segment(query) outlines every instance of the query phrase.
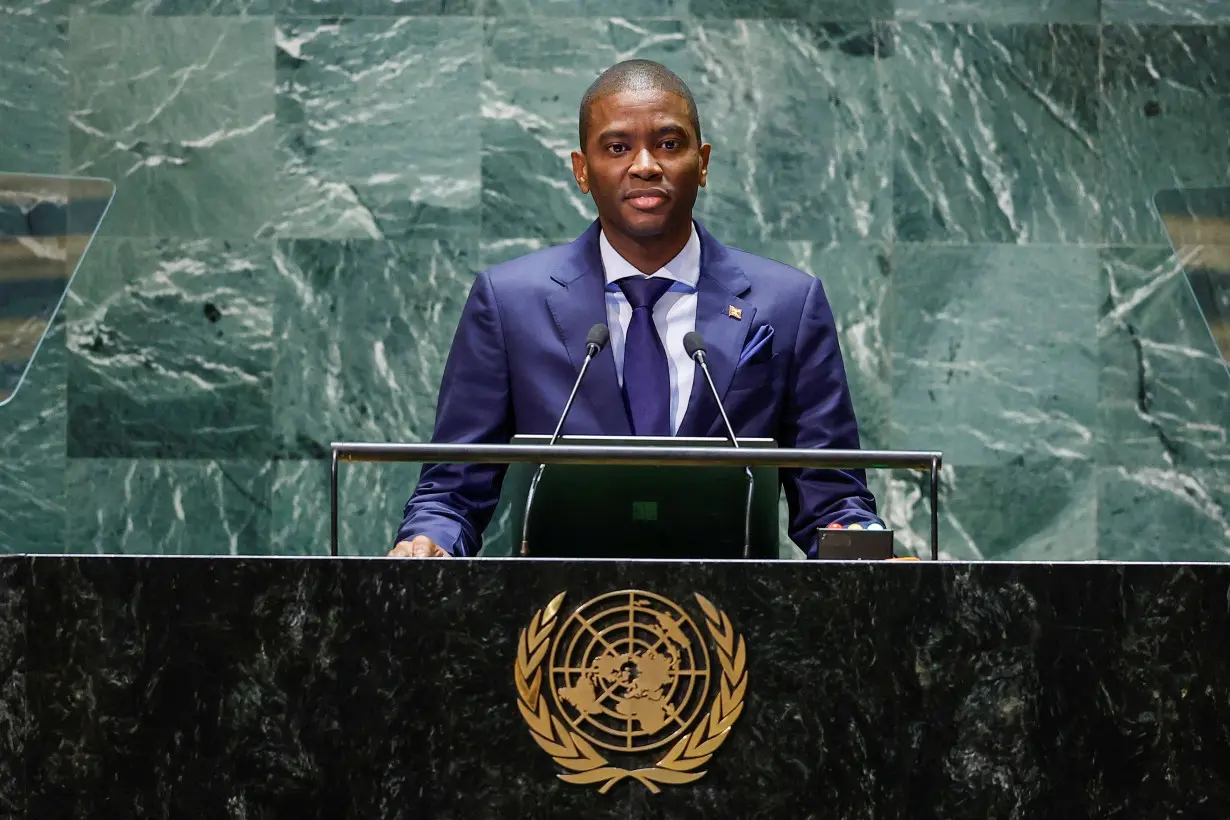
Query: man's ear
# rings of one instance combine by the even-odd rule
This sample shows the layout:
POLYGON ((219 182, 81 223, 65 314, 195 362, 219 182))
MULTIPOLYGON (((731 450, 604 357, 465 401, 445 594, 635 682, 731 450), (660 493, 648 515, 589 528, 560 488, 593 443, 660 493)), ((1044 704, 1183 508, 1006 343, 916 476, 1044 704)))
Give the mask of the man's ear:
POLYGON ((704 187, 707 181, 707 173, 712 145, 706 143, 701 145, 699 151, 701 158, 700 185, 704 187))
POLYGON ((587 163, 584 154, 579 151, 573 151, 571 154, 572 165, 575 179, 582 194, 590 194, 587 163))

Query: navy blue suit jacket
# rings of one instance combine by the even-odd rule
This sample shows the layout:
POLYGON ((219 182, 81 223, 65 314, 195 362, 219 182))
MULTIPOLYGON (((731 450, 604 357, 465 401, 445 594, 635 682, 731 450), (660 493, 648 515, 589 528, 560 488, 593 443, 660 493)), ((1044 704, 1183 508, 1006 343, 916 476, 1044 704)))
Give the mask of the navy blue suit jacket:
MULTIPOLYGON (((599 249, 598 222, 571 244, 546 249, 496 266, 476 277, 448 356, 439 396, 433 442, 506 443, 515 434, 552 434, 584 358, 589 327, 606 321, 604 272, 599 249)), ((789 266, 724 246, 697 224, 702 248, 695 327, 706 341, 711 372, 738 437, 771 437, 784 447, 857 449, 859 438, 832 313, 819 280, 789 266), (773 329, 771 341, 736 368, 745 347, 766 324, 773 329), (731 306, 742 314, 732 319, 731 306)), ((443 464, 425 466, 395 540, 425 535, 454 555, 474 555, 482 545, 481 536, 497 504, 505 466, 443 464)), ((806 552, 813 552, 816 525, 876 522, 875 503, 862 470, 781 470, 790 513, 790 537, 806 552)), ((567 435, 632 435, 609 345, 594 359, 562 432, 567 435)), ((725 436, 717 408, 702 376, 695 379, 679 436, 725 436)))

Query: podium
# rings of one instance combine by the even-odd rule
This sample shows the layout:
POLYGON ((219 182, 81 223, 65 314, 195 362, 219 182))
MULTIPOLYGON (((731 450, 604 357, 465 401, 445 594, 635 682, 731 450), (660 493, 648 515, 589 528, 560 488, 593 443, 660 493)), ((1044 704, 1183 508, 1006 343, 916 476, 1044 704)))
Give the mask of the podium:
MULTIPOLYGON (((988 817, 1217 817, 1230 807, 1230 780, 1220 764, 1228 748, 1230 668, 1224 657, 1230 565, 966 564, 951 562, 692 562, 511 559, 16 557, 0 558, 0 818, 263 818, 267 820, 589 818, 593 820, 904 817, 984 820, 988 817), (590 782, 565 782, 581 757, 545 751, 525 713, 545 704, 551 718, 570 728, 572 706, 546 687, 546 670, 568 662, 550 649, 560 635, 571 641, 577 611, 595 617, 625 605, 627 589, 688 616, 684 637, 708 636, 710 680, 697 717, 741 707, 711 755, 683 773, 703 773, 687 784, 622 777, 603 793, 610 772, 590 782), (720 650, 698 595, 708 603, 734 651, 720 650), (547 652, 522 656, 522 637, 540 639, 550 621, 547 652), (539 697, 529 711, 525 691, 540 669, 539 697)), ((612 770, 658 769, 672 742, 631 756, 590 742, 612 770)))
MULTIPOLYGON (((938 488, 942 454, 928 451, 830 450, 763 447, 705 447, 685 444, 663 446, 660 441, 648 446, 575 444, 565 437, 555 444, 467 444, 334 442, 331 447, 330 491, 331 517, 330 555, 338 556, 339 465, 346 462, 384 462, 605 465, 618 466, 638 465, 664 468, 697 467, 860 469, 907 469, 927 472, 930 480, 931 558, 938 561, 938 488)), ((857 548, 844 543, 841 547, 846 553, 857 552, 857 548)), ((747 496, 749 515, 754 495, 749 488, 747 496)))

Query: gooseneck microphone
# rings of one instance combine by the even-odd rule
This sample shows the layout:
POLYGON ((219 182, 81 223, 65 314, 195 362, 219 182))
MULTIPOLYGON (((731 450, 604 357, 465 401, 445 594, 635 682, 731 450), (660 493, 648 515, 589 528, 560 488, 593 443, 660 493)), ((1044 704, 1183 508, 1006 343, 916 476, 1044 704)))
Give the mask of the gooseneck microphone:
MULTIPOLYGON (((554 445, 560 437, 563 426, 570 412, 580 386, 591 362, 609 342, 609 330, 606 324, 598 323, 592 326, 588 332, 586 340, 586 354, 576 379, 548 445, 554 445)), ((529 554, 528 535, 531 508, 536 490, 545 469, 545 463, 540 463, 532 478, 528 492, 524 511, 520 552, 523 557, 529 554)))
POLYGON ((609 340, 609 328, 604 324, 599 323, 593 325, 588 332, 586 340, 586 356, 583 362, 549 444, 554 445, 560 436, 563 425, 568 416, 582 381, 592 360, 605 347, 609 340))
MULTIPOLYGON (((702 336, 697 331, 691 331, 683 337, 683 343, 686 354, 695 361, 703 374, 716 403, 728 437, 734 448, 739 448, 740 446, 708 367, 706 357, 706 345, 702 336)), ((754 492, 754 475, 749 465, 744 468, 748 479, 745 512, 744 541, 744 558, 750 558, 751 554, 750 534, 752 505, 754 492)))

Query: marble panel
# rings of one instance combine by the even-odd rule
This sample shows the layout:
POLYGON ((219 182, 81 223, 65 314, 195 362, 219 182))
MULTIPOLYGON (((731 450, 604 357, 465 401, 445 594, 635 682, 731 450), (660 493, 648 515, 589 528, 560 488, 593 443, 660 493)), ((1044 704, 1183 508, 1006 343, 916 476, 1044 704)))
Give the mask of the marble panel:
MULTIPOLYGON (((86 818, 104 812, 130 818, 177 817, 324 817, 350 814, 343 780, 316 751, 354 737, 355 727, 346 713, 355 706, 349 679, 363 663, 361 650, 344 661, 338 657, 344 629, 333 569, 309 562, 275 561, 259 565, 226 558, 227 572, 183 575, 178 561, 156 561, 131 572, 103 559, 80 559, 35 564, 32 581, 58 590, 34 603, 31 612, 46 628, 28 659, 34 737, 27 743, 32 816, 86 818), (76 622, 72 640, 56 640, 59 619, 76 622), (90 703, 84 714, 66 705, 90 703)), ((373 806, 353 812, 378 817, 373 806)))
POLYGON ((685 18, 688 13, 689 0, 627 0, 615 7, 605 0, 481 0, 483 15, 490 17, 538 17, 552 19, 569 18, 600 17, 616 13, 621 17, 642 19, 663 18, 685 18))
POLYGON ((268 462, 242 461, 184 461, 140 459, 72 459, 67 469, 66 494, 70 511, 64 552, 136 555, 269 555, 272 469, 268 462))
POLYGON ((892 80, 889 94, 894 132, 894 213, 897 238, 909 242, 1097 244, 1101 236, 1098 180, 1101 171, 1097 95, 1099 31, 1096 26, 1044 25, 954 25, 901 23, 893 26, 895 41, 892 58, 886 61, 892 80))
POLYGON ((69 167, 72 174, 102 176, 118 183, 117 195, 102 231, 105 235, 147 238, 252 238, 269 218, 274 176, 274 65, 269 53, 273 39, 273 18, 177 17, 73 15, 71 26, 70 66, 69 167))
MULTIPOLYGON (((36 558, 28 596, 30 724, 30 814, 82 818, 103 804, 128 816, 353 816, 461 818, 552 817, 636 818, 941 816, 956 819, 1060 814, 1085 817, 1184 813, 1195 793, 1215 813, 1230 805, 1230 791, 1209 758, 1230 752, 1224 693, 1230 678, 1217 637, 1227 629, 1226 567, 1020 564, 773 564, 522 561, 77 560, 36 558), (703 625, 696 592, 715 604, 745 643, 747 686, 742 713, 696 783, 664 786, 658 795, 626 777, 607 793, 557 780, 562 769, 535 743, 518 707, 514 679, 519 634, 551 597, 564 590, 561 624, 583 601, 620 589, 649 591, 670 599, 703 625)), ((637 765, 640 757, 619 755, 615 765, 637 765)))
MULTIPOLYGON (((339 556, 382 557, 393 547, 395 535, 402 520, 404 507, 416 486, 421 465, 414 463, 340 463, 339 468, 339 556)), ((329 461, 293 460, 274 464, 271 553, 281 555, 329 555, 330 546, 329 461)), ((496 550, 508 555, 508 548, 501 543, 496 550)), ((495 533, 490 527, 486 536, 489 541, 495 533)))
POLYGON ((689 37, 698 79, 693 84, 705 140, 713 145, 708 182, 697 203, 697 215, 718 238, 730 244, 753 240, 793 240, 826 243, 885 240, 891 236, 891 167, 885 147, 890 141, 889 119, 883 107, 883 38, 871 24, 816 25, 790 21, 716 20, 697 25, 689 37))
POLYGON ((892 18, 894 0, 690 0, 690 12, 698 18, 772 19, 794 19, 812 22, 855 22, 892 18))
POLYGON ((1098 557, 1103 560, 1126 561, 1195 561, 1230 562, 1230 468, 1194 468, 1186 469, 1117 466, 1098 468, 1098 557))
POLYGON ((0 553, 42 553, 63 551, 66 516, 64 482, 66 460, 65 439, 67 413, 65 325, 62 312, 43 342, 21 386, 10 402, 0 408, 0 553))
POLYGON ((18 18, 32 18, 44 20, 49 20, 62 17, 68 13, 72 0, 0 0, 0 16, 11 22, 18 18))
POLYGON ((1100 365, 1098 463, 1103 466, 1178 468, 1218 466, 1230 468, 1230 378, 1186 278, 1181 260, 1167 248, 1109 248, 1102 251, 1102 307, 1098 330, 1100 365))
POLYGON ((459 231, 477 233, 479 210, 479 90, 482 37, 481 21, 470 18, 401 17, 394 19, 292 19, 281 21, 277 30, 277 135, 279 199, 277 215, 265 231, 281 237, 378 238, 453 236, 459 231))
MULTIPOLYGON (((940 475, 939 553, 941 560, 972 561, 1079 561, 1096 559, 1098 517, 1096 472, 1092 462, 1061 459, 1037 460, 1026 463, 1015 463, 1002 466, 944 466, 940 475)), ((930 559, 930 488, 928 474, 893 471, 881 502, 885 518, 894 531, 898 554, 930 559)))
POLYGON ((894 0, 895 12, 897 20, 936 22, 979 22, 1000 24, 1027 23, 1099 23, 1099 3, 1106 0, 894 0))
POLYGON ((66 307, 69 318, 69 411, 68 452, 71 457, 168 458, 267 458, 272 452, 271 382, 274 356, 271 246, 265 242, 209 240, 182 241, 99 238, 82 266, 66 307))
POLYGON ((1095 448, 1098 388, 1097 374, 1098 262, 1094 248, 991 245, 970 247, 904 244, 894 250, 889 298, 889 347, 892 357, 892 447, 902 449, 941 449, 946 465, 1008 466, 1022 459, 1091 459, 1095 448))
POLYGON ((277 269, 275 335, 277 350, 274 378, 274 418, 277 452, 284 458, 327 459, 331 441, 416 441, 429 439, 434 423, 436 397, 452 338, 475 274, 476 254, 473 241, 393 240, 300 240, 278 242, 275 261, 277 269))
POLYGON ((1230 140, 1225 139, 1225 124, 1230 121, 1230 26, 1146 26, 1112 25, 1103 28, 1102 59, 1101 131, 1104 184, 1102 208, 1106 241, 1113 244, 1166 244, 1166 233, 1153 205, 1153 197, 1162 189, 1205 187, 1230 184, 1230 140))
POLYGON ((0 52, 0 173, 26 173, 59 174, 65 171, 68 147, 66 121, 68 110, 69 78, 68 55, 68 27, 66 22, 42 16, 45 5, 37 3, 25 10, 40 12, 40 16, 29 19, 7 17, 4 12, 21 10, 21 4, 14 8, 8 7, 9 0, 0 0, 0 18, 3 22, 3 48, 0 52))
POLYGON ((1230 3, 1225 0, 1101 0, 1103 21, 1110 23, 1171 24, 1202 25, 1230 22, 1230 3))
POLYGON ((277 8, 277 0, 71 0, 76 11, 101 15, 106 14, 128 16, 150 15, 155 16, 245 16, 272 15, 277 8))
POLYGON ((313 16, 362 16, 385 17, 414 15, 431 16, 458 16, 475 15, 483 9, 484 0, 279 0, 282 14, 313 16))
POLYGON ((0 557, 0 818, 7 820, 23 820, 26 816, 26 782, 25 747, 28 731, 28 714, 26 692, 26 664, 27 641, 26 597, 30 565, 28 560, 22 558, 0 557))

